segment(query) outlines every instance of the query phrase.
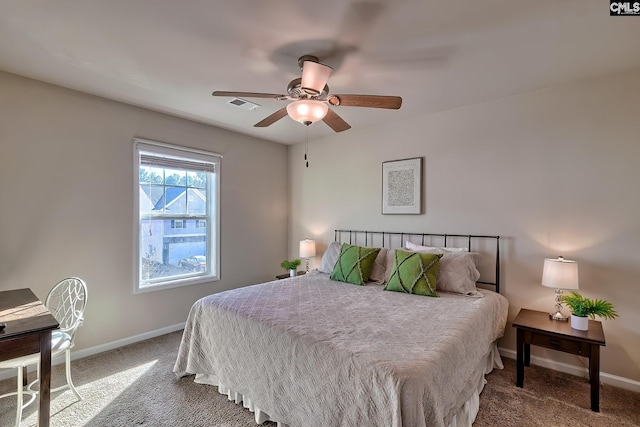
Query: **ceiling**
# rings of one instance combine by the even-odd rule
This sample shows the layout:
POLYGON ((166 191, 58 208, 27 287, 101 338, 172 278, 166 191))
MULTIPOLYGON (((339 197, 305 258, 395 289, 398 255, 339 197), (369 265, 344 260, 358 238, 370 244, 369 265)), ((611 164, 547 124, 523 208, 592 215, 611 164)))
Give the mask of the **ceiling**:
MULTIPOLYGON (((227 104, 230 99, 210 96, 213 90, 285 93, 288 82, 301 75, 296 59, 303 54, 313 54, 335 69, 329 80, 330 93, 392 95, 403 97, 401 110, 344 107, 331 107, 353 127, 347 132, 384 123, 486 101, 583 78, 640 68, 640 17, 610 17, 607 4, 599 0, 461 0, 457 1, 409 0, 376 1, 314 0, 130 0, 1 0, 0 5, 0 70, 285 144, 301 142, 306 136, 305 126, 286 117, 267 128, 253 128, 255 123, 286 105, 286 101, 267 99, 248 99, 262 106, 252 112, 227 104)), ((333 131, 321 121, 309 126, 309 140, 332 135, 333 131)))

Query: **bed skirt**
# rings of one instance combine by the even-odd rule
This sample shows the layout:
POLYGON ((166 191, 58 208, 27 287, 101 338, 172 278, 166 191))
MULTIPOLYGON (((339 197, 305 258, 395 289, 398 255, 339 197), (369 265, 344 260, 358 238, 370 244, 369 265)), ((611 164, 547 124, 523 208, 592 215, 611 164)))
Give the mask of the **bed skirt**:
MULTIPOLYGON (((492 346, 490 350, 484 358, 483 362, 479 365, 483 372, 473 394, 458 410, 452 417, 447 427, 471 427, 479 411, 479 397, 486 383, 485 375, 489 374, 494 369, 503 369, 504 367, 496 342, 492 346)), ((222 384, 214 374, 196 374, 194 382, 201 384, 213 385, 218 387, 218 392, 227 396, 230 400, 254 413, 256 423, 261 424, 267 421, 276 422, 278 427, 289 427, 289 425, 276 420, 271 419, 270 415, 263 411, 253 403, 250 397, 234 391, 222 384)))

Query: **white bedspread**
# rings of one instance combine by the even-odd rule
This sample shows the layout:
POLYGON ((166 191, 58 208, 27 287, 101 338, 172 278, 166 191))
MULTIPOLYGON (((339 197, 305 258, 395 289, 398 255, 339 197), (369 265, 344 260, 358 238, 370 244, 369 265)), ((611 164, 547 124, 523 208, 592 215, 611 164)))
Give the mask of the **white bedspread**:
POLYGON ((231 290, 202 298, 194 304, 188 318, 174 371, 179 376, 190 374, 214 374, 227 387, 251 398, 254 404, 278 421, 294 426, 445 426, 455 412, 473 393, 484 370, 478 368, 495 340, 503 334, 506 322, 508 302, 503 296, 490 291, 483 291, 484 299, 442 293, 440 299, 385 291, 382 286, 358 286, 330 280, 324 273, 311 273, 304 276, 231 290))

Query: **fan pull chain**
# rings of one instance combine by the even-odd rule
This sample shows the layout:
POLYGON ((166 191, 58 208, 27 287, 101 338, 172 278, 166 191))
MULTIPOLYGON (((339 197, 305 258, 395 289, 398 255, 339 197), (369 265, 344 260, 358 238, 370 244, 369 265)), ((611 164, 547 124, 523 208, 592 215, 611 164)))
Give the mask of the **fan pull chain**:
POLYGON ((307 169, 309 167, 308 156, 308 126, 307 124, 306 131, 306 137, 305 148, 305 152, 304 157, 307 169))

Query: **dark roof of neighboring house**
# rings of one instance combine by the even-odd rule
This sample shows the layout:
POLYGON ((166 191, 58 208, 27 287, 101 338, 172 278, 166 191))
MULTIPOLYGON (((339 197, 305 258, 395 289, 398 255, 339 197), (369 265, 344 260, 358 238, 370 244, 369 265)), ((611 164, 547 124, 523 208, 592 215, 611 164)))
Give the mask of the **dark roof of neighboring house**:
POLYGON ((157 194, 162 194, 164 190, 163 191, 163 187, 154 185, 140 184, 140 188, 146 195, 150 201, 153 201, 155 197, 154 196, 154 192, 157 196, 157 194))
MULTIPOLYGON (((186 189, 183 187, 170 187, 154 186, 142 185, 141 188, 143 191, 149 198, 152 202, 154 199, 154 190, 159 190, 163 193, 155 204, 152 210, 162 210, 164 206, 168 206, 185 193, 186 189), (165 204, 165 202, 165 196, 167 200, 165 204)), ((206 200, 204 196, 199 189, 193 189, 195 194, 199 196, 202 200, 206 200)), ((156 195, 157 198, 157 192, 156 195)))
POLYGON ((158 201, 154 206, 152 210, 162 210, 164 206, 171 204, 172 202, 186 192, 186 189, 182 187, 165 187, 165 193, 158 201), (165 197, 167 198, 167 202, 165 204, 165 197))

